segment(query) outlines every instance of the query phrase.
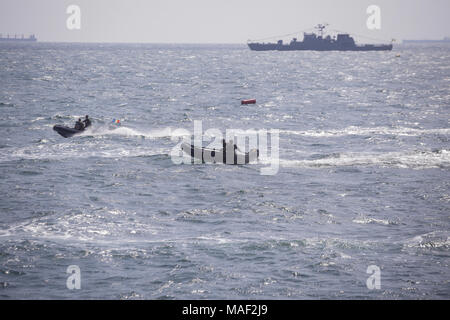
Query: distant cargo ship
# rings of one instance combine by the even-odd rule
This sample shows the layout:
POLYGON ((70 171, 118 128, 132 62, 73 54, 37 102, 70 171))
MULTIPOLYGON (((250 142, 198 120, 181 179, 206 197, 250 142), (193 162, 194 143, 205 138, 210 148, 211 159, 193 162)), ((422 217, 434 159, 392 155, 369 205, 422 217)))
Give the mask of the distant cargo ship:
POLYGON ((261 43, 249 41, 247 44, 251 50, 260 51, 276 50, 281 51, 306 50, 325 51, 381 51, 392 50, 393 46, 392 44, 370 44, 358 45, 350 35, 346 33, 337 34, 336 38, 329 35, 325 37, 323 36, 326 25, 319 24, 314 28, 318 29, 318 34, 314 33, 304 33, 303 41, 297 41, 297 38, 293 38, 289 44, 283 44, 283 40, 280 40, 276 43, 261 43))
POLYGON ((4 35, 0 34, 0 42, 36 42, 37 40, 37 39, 34 34, 33 34, 26 38, 22 35, 19 37, 16 36, 18 35, 14 35, 14 37, 10 37, 9 33, 6 38, 2 36, 4 35))
POLYGON ((427 39, 421 40, 403 40, 403 43, 407 44, 410 43, 450 43, 450 37, 445 37, 445 38, 438 40, 425 40, 427 39))

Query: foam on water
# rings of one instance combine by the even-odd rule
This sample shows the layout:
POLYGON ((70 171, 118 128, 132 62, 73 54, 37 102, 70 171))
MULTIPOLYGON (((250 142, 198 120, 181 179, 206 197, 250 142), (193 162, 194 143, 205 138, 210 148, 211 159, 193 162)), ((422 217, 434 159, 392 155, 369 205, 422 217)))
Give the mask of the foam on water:
POLYGON ((423 248, 432 249, 436 248, 441 249, 450 249, 450 235, 448 230, 446 231, 434 231, 424 234, 416 236, 408 240, 403 245, 408 248, 423 248))
POLYGON ((43 142, 37 146, 30 146, 18 148, 9 148, 3 152, 0 153, 0 163, 24 159, 25 160, 54 160, 77 159, 83 159, 99 157, 102 158, 118 158, 137 157, 159 155, 167 155, 167 149, 142 146, 131 148, 133 149, 122 146, 107 145, 99 148, 96 143, 88 142, 81 144, 68 143, 58 144, 50 144, 43 142))
MULTIPOLYGON (((321 168, 328 167, 353 166, 374 166, 400 168, 420 169, 437 168, 445 168, 450 167, 450 150, 440 150, 438 151, 407 151, 399 152, 377 153, 344 153, 334 154, 320 159, 308 160, 302 160, 280 159, 280 165, 284 167, 321 168)), ((276 161, 273 159, 269 161, 266 160, 262 163, 272 163, 276 161)))
POLYGON ((395 224, 395 223, 386 219, 380 219, 364 217, 360 217, 353 220, 351 221, 358 224, 367 224, 374 223, 384 225, 395 224))
POLYGON ((107 126, 102 126, 104 127, 96 128, 91 130, 87 130, 78 136, 100 136, 115 135, 129 137, 140 137, 152 139, 165 138, 178 137, 182 137, 182 134, 177 134, 175 130, 171 129, 170 127, 161 129, 150 130, 146 131, 122 126, 116 128, 112 128, 107 126))
POLYGON ((340 137, 350 135, 361 135, 365 136, 382 135, 407 136, 432 135, 430 134, 449 135, 450 133, 450 128, 430 129, 422 129, 399 127, 400 128, 378 127, 371 128, 365 127, 361 127, 351 126, 341 130, 325 130, 321 131, 317 130, 302 131, 288 130, 281 130, 280 133, 296 135, 300 135, 314 137, 340 137))

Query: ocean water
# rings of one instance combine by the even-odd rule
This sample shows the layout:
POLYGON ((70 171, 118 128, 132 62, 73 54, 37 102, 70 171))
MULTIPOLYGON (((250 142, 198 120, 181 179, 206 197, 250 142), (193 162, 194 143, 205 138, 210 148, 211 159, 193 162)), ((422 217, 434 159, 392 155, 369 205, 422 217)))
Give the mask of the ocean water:
POLYGON ((178 45, 66 44, 38 43, 30 45, 1 44, 0 54, 0 299, 450 299, 450 278, 450 46, 396 46, 393 52, 253 52, 243 45, 178 45), (278 161, 269 155, 255 163, 238 166, 218 164, 175 164, 170 151, 181 141, 175 129, 193 130, 194 120, 202 121, 203 129, 279 129, 279 169, 275 175, 261 175, 261 169, 278 161), (66 140, 51 129, 56 124, 71 125, 87 113, 93 120, 92 130, 66 140), (81 289, 68 290, 68 266, 79 266, 81 289), (257 98, 257 104, 241 106, 240 99, 257 98), (378 288, 366 285, 370 276, 379 278, 378 288), (120 119, 123 125, 113 130, 111 119, 120 119), (367 273, 369 265, 379 267, 379 274, 367 273))

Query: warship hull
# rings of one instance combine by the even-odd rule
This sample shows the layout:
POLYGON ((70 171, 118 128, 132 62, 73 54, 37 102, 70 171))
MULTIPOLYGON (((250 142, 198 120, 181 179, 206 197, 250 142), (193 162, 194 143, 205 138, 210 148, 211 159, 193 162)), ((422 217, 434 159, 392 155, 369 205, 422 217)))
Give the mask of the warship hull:
POLYGON ((32 42, 36 42, 37 40, 37 39, 34 34, 28 37, 24 37, 23 34, 21 37, 17 37, 17 35, 14 35, 14 37, 10 37, 9 34, 7 37, 3 37, 2 33, 1 35, 0 33, 0 43, 5 42, 9 43, 13 42, 16 43, 18 42, 23 43, 23 42, 27 43, 32 42))
POLYGON ((389 51, 393 49, 393 44, 385 45, 366 45, 350 47, 336 46, 319 46, 297 45, 283 45, 259 43, 248 43, 248 47, 252 50, 257 51, 275 51, 273 50, 282 51, 343 51, 389 51))

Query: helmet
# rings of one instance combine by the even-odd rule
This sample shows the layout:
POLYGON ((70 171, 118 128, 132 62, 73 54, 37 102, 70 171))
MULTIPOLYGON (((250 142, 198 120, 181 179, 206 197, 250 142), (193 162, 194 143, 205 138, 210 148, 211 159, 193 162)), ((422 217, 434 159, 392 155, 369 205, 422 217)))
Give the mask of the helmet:
POLYGON ((88 115, 86 115, 85 117, 87 120, 88 116, 88 115))

